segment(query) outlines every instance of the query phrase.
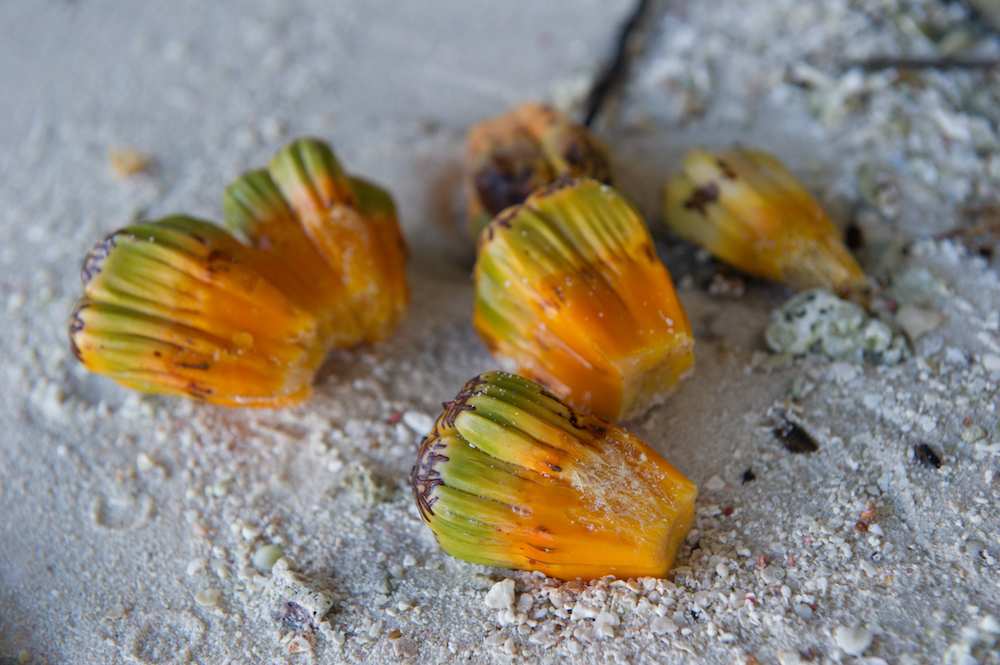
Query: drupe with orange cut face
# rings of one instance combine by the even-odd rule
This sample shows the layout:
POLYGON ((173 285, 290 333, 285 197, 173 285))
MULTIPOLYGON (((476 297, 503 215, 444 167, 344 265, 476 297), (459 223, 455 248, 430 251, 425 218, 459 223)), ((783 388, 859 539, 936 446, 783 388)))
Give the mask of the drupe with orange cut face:
POLYGON ((608 575, 620 577, 666 576, 693 521, 697 488, 656 452, 629 432, 606 420, 577 411, 534 382, 505 372, 488 372, 470 381, 439 417, 431 436, 423 443, 411 476, 413 493, 423 520, 431 527, 444 551, 458 558, 485 565, 536 571, 562 579, 594 579, 608 575))
POLYGON ((224 199, 228 231, 204 221, 178 215, 120 229, 96 244, 85 260, 82 275, 84 293, 71 314, 70 344, 77 357, 89 369, 137 390, 190 397, 224 405, 280 407, 299 403, 311 396, 313 376, 330 349, 383 339, 399 324, 408 300, 404 271, 406 251, 389 194, 369 183, 344 175, 330 149, 318 140, 303 139, 292 143, 276 155, 268 169, 247 173, 227 189, 224 199))
POLYGON ((635 417, 663 401, 694 368, 693 341, 690 325, 668 272, 657 255, 644 220, 613 188, 591 179, 584 178, 554 184, 536 192, 523 203, 498 215, 482 233, 477 251, 473 324, 486 346, 509 367, 543 385, 576 408, 616 421, 635 417))

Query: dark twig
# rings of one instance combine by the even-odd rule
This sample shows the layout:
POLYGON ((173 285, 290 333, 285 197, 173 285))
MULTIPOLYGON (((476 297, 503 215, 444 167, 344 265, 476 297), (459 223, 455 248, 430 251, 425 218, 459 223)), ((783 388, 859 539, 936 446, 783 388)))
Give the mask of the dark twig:
POLYGON ((969 225, 955 227, 938 233, 932 237, 936 241, 951 238, 966 238, 985 235, 995 236, 1000 240, 1000 204, 993 202, 985 202, 985 203, 968 207, 963 210, 964 217, 973 223, 969 225))
POLYGON ((969 237, 983 235, 996 235, 1000 236, 1000 222, 988 222, 966 227, 959 227, 935 234, 933 238, 936 242, 945 239, 959 237, 969 237))
POLYGON ((652 3, 648 0, 638 0, 635 9, 621 28, 613 59, 610 64, 596 80, 586 102, 586 113, 584 121, 584 125, 591 126, 600 112, 607 98, 626 77, 630 59, 631 41, 632 36, 642 23, 649 7, 652 3))
POLYGON ((951 58, 914 58, 876 57, 854 63, 869 72, 895 68, 895 69, 914 70, 932 69, 945 70, 965 69, 972 70, 988 70, 1000 66, 1000 60, 992 59, 987 60, 977 59, 951 58))

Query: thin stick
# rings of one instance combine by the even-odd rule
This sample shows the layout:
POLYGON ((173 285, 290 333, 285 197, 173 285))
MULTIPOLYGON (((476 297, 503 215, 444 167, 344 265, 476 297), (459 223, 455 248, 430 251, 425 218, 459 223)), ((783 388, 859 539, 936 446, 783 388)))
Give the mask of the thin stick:
POLYGON ((950 70, 959 69, 988 70, 1000 66, 1000 60, 992 59, 988 60, 955 58, 910 58, 877 57, 853 63, 860 66, 866 71, 876 71, 894 68, 911 70, 928 69, 950 70))
POLYGON ((616 47, 614 58, 609 66, 596 81, 588 97, 586 113, 584 123, 588 127, 592 126, 606 99, 610 94, 626 76, 629 62, 629 51, 631 36, 641 24, 645 14, 650 4, 650 0, 638 0, 637 5, 621 29, 616 47))

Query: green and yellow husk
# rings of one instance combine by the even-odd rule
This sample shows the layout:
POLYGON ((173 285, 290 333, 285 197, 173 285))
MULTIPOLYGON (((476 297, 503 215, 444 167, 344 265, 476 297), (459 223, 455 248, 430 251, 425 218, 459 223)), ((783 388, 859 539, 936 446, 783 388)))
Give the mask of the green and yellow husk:
POLYGON ((446 552, 460 559, 484 565, 538 571, 560 579, 616 577, 666 576, 693 521, 697 488, 649 446, 625 430, 600 418, 578 412, 538 385, 521 377, 501 372, 489 372, 469 382, 439 418, 431 435, 423 444, 411 477, 413 492, 421 514, 446 552))
POLYGON ((465 175, 468 200, 467 220, 470 234, 475 238, 494 216, 506 208, 521 203, 536 189, 559 179, 587 176, 611 185, 610 164, 606 149, 586 127, 575 123, 552 107, 529 102, 497 117, 474 126, 469 132, 466 141, 465 175))
POLYGON ((480 238, 474 275, 476 292, 473 325, 492 353, 517 368, 517 372, 542 384, 572 406, 614 421, 635 417, 663 400, 693 368, 693 339, 690 326, 667 271, 658 258, 646 225, 636 211, 613 189, 589 178, 554 184, 531 195, 524 204, 504 211, 485 229, 480 238))
POLYGON ((269 169, 246 174, 227 189, 224 202, 229 233, 205 221, 178 216, 122 228, 95 245, 85 261, 82 276, 84 292, 71 317, 70 339, 73 351, 87 368, 142 391, 182 395, 226 405, 279 406, 298 403, 310 396, 312 377, 330 349, 383 339, 398 322, 406 307, 407 294, 403 270, 405 251, 389 196, 372 185, 344 176, 328 147, 315 140, 298 140, 277 154, 269 169))
POLYGON ((664 190, 666 223, 685 239, 706 249, 719 259, 751 275, 779 282, 799 291, 820 286, 843 296, 862 297, 868 286, 865 276, 842 240, 840 234, 820 205, 776 158, 762 151, 738 148, 716 154, 695 148, 685 157, 682 170, 668 181, 664 190))

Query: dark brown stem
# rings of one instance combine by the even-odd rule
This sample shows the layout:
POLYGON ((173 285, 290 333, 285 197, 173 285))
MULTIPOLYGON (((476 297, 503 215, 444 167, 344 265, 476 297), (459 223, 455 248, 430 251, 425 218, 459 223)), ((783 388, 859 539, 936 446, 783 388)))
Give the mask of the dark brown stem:
POLYGON ((949 238, 962 237, 968 237, 980 235, 993 234, 1000 235, 1000 222, 986 222, 971 226, 954 228, 934 235, 933 238, 937 241, 949 238))
POLYGON ((925 69, 951 70, 958 69, 987 70, 1000 66, 1000 60, 992 59, 987 60, 958 58, 922 58, 890 57, 876 57, 854 63, 869 72, 895 68, 896 69, 918 70, 925 69))
POLYGON ((642 23, 648 8, 652 3, 648 0, 638 0, 635 8, 620 30, 614 56, 609 65, 596 80, 586 102, 586 112, 584 124, 589 127, 593 125, 607 98, 626 78, 630 57, 632 36, 642 23))

